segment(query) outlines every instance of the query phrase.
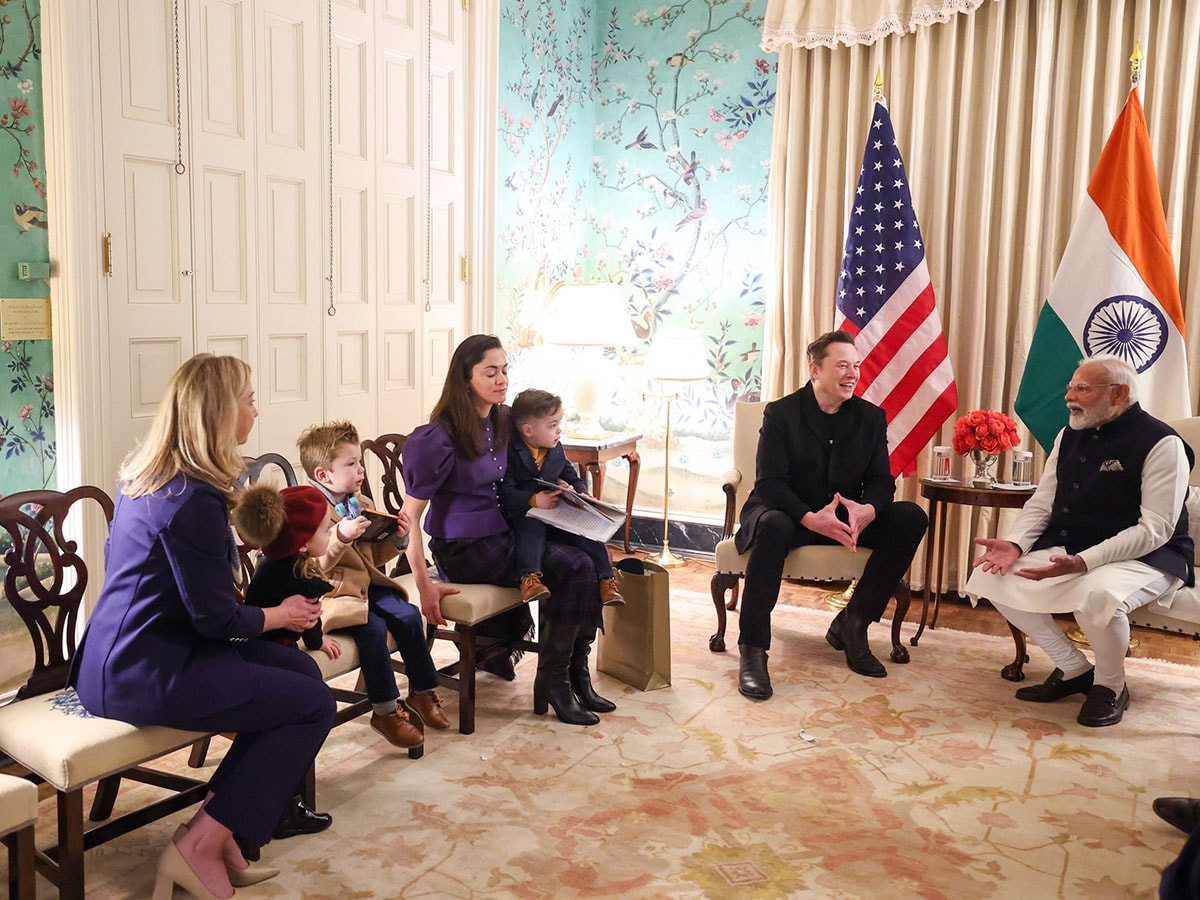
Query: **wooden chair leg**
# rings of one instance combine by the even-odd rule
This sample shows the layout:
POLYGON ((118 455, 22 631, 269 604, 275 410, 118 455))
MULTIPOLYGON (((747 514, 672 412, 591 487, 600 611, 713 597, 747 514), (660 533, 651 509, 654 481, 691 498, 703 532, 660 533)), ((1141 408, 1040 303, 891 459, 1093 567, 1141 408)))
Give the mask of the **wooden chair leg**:
POLYGON ((474 627, 465 627, 460 625, 456 627, 459 632, 460 669, 458 673, 460 734, 472 734, 475 729, 476 674, 476 636, 474 627))
POLYGON ((1001 676, 1006 680, 1017 682, 1024 680, 1023 664, 1028 662, 1026 637, 1024 633, 1010 623, 1008 624, 1014 640, 1016 653, 1014 661, 1002 669, 1001 676))
POLYGON ((36 893, 34 826, 30 825, 3 838, 8 848, 9 890, 8 895, 11 900, 34 900, 36 893))
POLYGON ((717 617, 717 631, 709 638, 709 649, 713 652, 722 652, 726 650, 725 637, 727 625, 727 619, 725 597, 726 591, 736 591, 741 575, 726 573, 714 573, 710 583, 711 593, 717 617))
POLYGON ((82 788, 57 794, 58 840, 57 857, 59 896, 61 900, 84 900, 84 858, 83 797, 82 788))
POLYGON ((204 766, 207 754, 211 741, 211 737, 205 737, 195 742, 192 746, 188 761, 189 768, 199 768, 204 766))
POLYGON ((898 664, 904 664, 910 661, 909 651, 903 646, 901 638, 901 629, 911 603, 911 592, 906 582, 901 582, 893 594, 895 604, 891 629, 892 649, 890 655, 890 660, 898 664))
POLYGON ((97 788, 89 816, 91 821, 103 821, 109 818, 112 814, 122 777, 118 774, 100 780, 97 784, 97 788))

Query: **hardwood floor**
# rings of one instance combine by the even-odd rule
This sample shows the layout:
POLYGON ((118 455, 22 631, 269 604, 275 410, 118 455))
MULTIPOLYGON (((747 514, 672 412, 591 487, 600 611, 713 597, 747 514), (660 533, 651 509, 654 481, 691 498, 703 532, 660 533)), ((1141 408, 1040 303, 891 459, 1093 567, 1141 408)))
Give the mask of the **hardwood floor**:
MULTIPOLYGON (((1139 644, 1130 653, 1131 657, 1161 659, 1189 665, 1200 665, 1200 642, 1190 637, 1135 626, 1132 631, 1139 644)), ((942 599, 937 628, 1006 636, 1010 634, 1007 624, 996 611, 988 607, 973 608, 967 600, 942 599)), ((843 586, 834 584, 785 583, 781 589, 779 603, 818 609, 830 609, 823 599, 826 594, 843 586)), ((715 565, 709 560, 689 559, 687 565, 670 571, 672 584, 707 595, 715 565)), ((921 596, 915 596, 907 616, 904 632, 906 646, 920 620, 922 601, 921 596)), ((1031 661, 1026 667, 1027 676, 1037 678, 1040 672, 1049 672, 1046 656, 1033 646, 1029 653, 1031 661)), ((727 639, 730 646, 736 644, 737 624, 731 618, 727 639)), ((1075 627, 1073 617, 1065 616, 1061 618, 1063 629, 1075 627)), ((618 552, 616 559, 625 556, 618 552)))

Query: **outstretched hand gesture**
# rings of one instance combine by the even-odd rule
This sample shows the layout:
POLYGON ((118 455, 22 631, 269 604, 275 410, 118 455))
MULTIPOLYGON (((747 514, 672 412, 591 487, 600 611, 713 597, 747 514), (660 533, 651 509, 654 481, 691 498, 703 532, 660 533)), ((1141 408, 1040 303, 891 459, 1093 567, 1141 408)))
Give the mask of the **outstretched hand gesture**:
POLYGON ((972 568, 981 568, 985 572, 991 573, 1002 576, 1006 574, 1021 554, 1021 548, 1016 544, 1009 541, 985 538, 975 538, 973 543, 985 548, 985 552, 973 561, 972 568))

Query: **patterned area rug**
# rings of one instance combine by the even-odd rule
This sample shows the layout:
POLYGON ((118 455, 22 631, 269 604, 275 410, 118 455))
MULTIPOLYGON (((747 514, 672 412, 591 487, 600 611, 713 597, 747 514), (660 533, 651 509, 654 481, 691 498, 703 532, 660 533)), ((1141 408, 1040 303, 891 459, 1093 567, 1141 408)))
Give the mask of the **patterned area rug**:
MULTIPOLYGON (((711 654, 706 644, 715 619, 707 597, 677 590, 672 598, 673 686, 644 694, 602 675, 596 683, 620 708, 593 728, 575 728, 531 714, 532 659, 524 662, 514 684, 481 675, 477 732, 431 734, 424 759, 413 762, 381 741, 362 719, 334 731, 319 760, 318 805, 334 814, 334 826, 323 834, 277 842, 264 850, 264 861, 282 867, 282 875, 237 896, 329 898, 804 897, 838 898, 1153 897, 1160 873, 1184 841, 1149 808, 1155 796, 1195 792, 1200 731, 1195 668, 1141 659, 1128 663, 1132 706, 1120 726, 1092 731, 1075 724, 1080 697, 1046 705, 1020 703, 997 673, 1013 654, 1010 640, 942 630, 926 633, 909 666, 890 665, 886 680, 854 676, 823 640, 830 614, 779 606, 770 665, 776 693, 770 702, 753 704, 736 693, 737 653, 711 654)), ((156 858, 183 813, 87 853, 88 898, 149 897, 156 858)), ((53 800, 42 803, 40 845, 51 841, 53 800)), ((1049 668, 1034 647, 1029 679, 1042 679, 1049 668)), ((875 628, 872 643, 884 659, 884 627, 875 628)), ((38 897, 54 897, 48 881, 40 880, 38 897)))

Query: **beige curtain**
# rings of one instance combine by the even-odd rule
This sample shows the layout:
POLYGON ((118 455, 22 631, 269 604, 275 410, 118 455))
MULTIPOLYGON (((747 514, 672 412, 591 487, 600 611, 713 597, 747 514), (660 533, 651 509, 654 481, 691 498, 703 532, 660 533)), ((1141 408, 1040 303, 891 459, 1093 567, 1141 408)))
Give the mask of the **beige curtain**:
MULTIPOLYGON (((780 50, 770 195, 774 283, 769 284, 763 394, 769 399, 793 390, 808 379, 802 349, 813 336, 833 327, 834 291, 845 238, 847 208, 861 162, 877 66, 883 70, 884 88, 907 170, 959 390, 959 414, 979 407, 1011 411, 1034 327, 1096 160, 1130 88, 1128 59, 1138 39, 1146 56, 1140 85, 1183 298, 1193 398, 1200 379, 1200 147, 1200 116, 1196 79, 1200 48, 1200 4, 1192 0, 1062 0, 1053 3, 1005 0, 908 35, 888 37, 869 47, 780 50)), ((969 570, 971 536, 997 531, 990 511, 953 513, 946 570, 951 589, 960 586, 969 570)), ((920 501, 917 478, 902 480, 897 496, 920 501)), ((922 586, 923 557, 918 556, 914 573, 917 586, 922 586)), ((938 443, 948 443, 953 419, 942 430, 938 443)), ((927 456, 920 456, 917 472, 927 471, 927 456)))
POLYGON ((837 45, 869 44, 889 34, 900 34, 916 31, 918 27, 946 21, 952 16, 973 10, 982 4, 985 0, 769 0, 764 20, 763 50, 778 51, 786 47, 799 48, 833 47, 837 45))

